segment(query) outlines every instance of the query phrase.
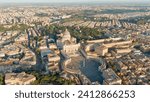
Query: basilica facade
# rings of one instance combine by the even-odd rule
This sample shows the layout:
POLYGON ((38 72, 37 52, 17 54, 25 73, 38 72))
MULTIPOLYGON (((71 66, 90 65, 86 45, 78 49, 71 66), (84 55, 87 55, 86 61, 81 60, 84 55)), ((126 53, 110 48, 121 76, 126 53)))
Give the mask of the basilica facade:
POLYGON ((74 55, 77 54, 80 47, 81 46, 79 42, 78 44, 76 41, 76 38, 72 37, 71 36, 70 32, 66 29, 63 33, 59 34, 61 35, 57 41, 57 45, 60 50, 66 53, 66 54, 72 56, 70 55, 74 55))

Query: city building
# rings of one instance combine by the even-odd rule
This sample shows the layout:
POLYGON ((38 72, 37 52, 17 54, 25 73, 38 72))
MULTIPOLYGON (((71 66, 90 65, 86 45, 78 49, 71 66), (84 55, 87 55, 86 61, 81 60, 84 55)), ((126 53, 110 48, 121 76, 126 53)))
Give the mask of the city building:
POLYGON ((122 82, 121 78, 117 75, 116 74, 111 68, 109 68, 103 71, 104 82, 103 80, 103 83, 105 85, 121 85, 122 83, 122 82))
POLYGON ((81 45, 79 44, 81 43, 76 43, 76 40, 73 36, 72 38, 70 33, 66 28, 65 32, 62 33, 61 36, 62 34, 61 39, 60 37, 57 41, 57 45, 59 49, 63 51, 70 56, 78 55, 78 51, 81 45))
POLYGON ((24 72, 20 73, 6 73, 5 76, 5 84, 8 85, 28 85, 35 81, 36 79, 36 77, 32 75, 28 74, 27 74, 24 72))

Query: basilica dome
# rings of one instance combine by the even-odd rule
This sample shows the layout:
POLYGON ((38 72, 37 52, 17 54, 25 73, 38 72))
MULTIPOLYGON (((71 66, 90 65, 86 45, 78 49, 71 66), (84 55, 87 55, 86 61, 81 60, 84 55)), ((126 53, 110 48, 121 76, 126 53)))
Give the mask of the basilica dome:
POLYGON ((66 29, 64 33, 63 31, 63 35, 62 40, 64 41, 69 40, 70 41, 71 40, 71 36, 69 31, 66 29))

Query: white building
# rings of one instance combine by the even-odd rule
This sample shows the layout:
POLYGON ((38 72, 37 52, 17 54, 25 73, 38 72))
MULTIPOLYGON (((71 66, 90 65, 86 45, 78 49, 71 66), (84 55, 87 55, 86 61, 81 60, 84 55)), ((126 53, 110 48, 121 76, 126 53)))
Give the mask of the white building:
POLYGON ((64 33, 60 34, 62 35, 60 39, 57 40, 57 44, 58 48, 65 52, 66 54, 71 55, 76 55, 77 54, 80 47, 81 46, 79 42, 77 45, 76 40, 76 38, 72 37, 71 38, 70 32, 66 29, 64 33))
POLYGON ((5 56, 5 52, 4 54, 1 50, 0 53, 0 58, 6 57, 5 56))

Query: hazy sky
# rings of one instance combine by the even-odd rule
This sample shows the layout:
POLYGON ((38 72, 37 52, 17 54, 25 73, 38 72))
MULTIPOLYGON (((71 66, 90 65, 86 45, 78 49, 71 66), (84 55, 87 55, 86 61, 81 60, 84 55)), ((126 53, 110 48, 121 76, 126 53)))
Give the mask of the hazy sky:
POLYGON ((94 1, 99 2, 149 2, 150 4, 150 0, 0 0, 0 3, 9 2, 15 2, 19 3, 24 2, 90 2, 94 1))

